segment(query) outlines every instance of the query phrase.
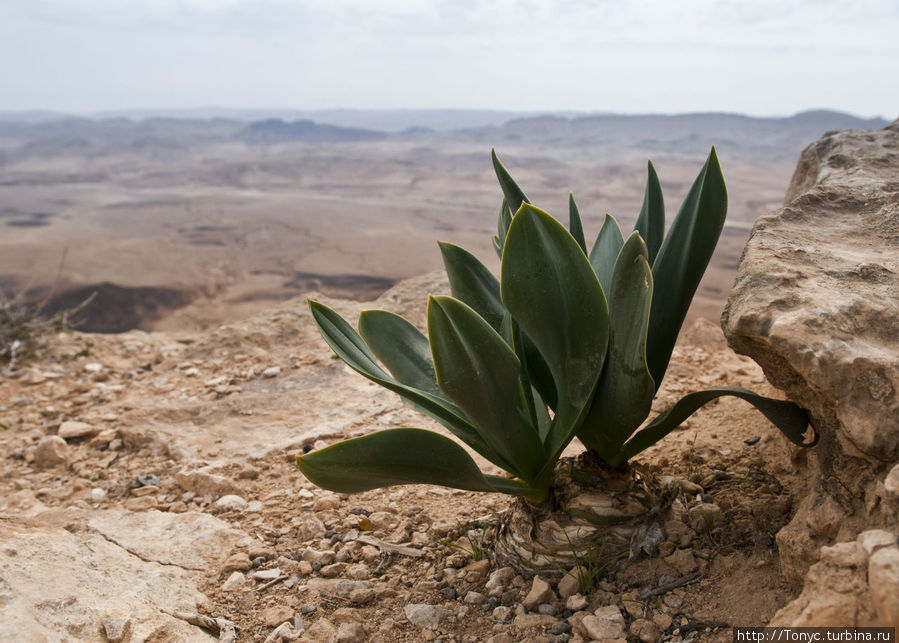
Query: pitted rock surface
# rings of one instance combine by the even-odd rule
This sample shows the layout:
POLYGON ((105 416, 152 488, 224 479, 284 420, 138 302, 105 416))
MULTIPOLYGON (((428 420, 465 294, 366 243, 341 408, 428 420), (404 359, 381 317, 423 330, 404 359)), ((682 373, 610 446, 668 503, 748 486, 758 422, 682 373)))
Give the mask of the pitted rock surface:
POLYGON ((883 130, 830 132, 804 150, 781 210, 758 220, 741 259, 736 282, 722 320, 730 346, 759 362, 769 380, 809 411, 822 439, 810 456, 815 473, 810 497, 779 542, 796 553, 800 562, 788 575, 798 582, 811 562, 808 558, 823 538, 855 536, 852 525, 843 521, 844 515, 868 514, 876 502, 863 503, 867 489, 878 474, 899 458, 899 209, 899 120, 883 130))

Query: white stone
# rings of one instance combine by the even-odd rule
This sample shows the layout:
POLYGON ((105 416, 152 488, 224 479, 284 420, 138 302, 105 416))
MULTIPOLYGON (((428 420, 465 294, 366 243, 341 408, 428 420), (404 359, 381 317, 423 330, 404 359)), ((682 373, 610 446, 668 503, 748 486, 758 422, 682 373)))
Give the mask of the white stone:
POLYGON ((238 495, 230 494, 220 497, 215 503, 216 507, 225 511, 243 511, 247 506, 247 501, 238 495))
POLYGON ((266 378, 273 378, 279 375, 281 371, 280 367, 276 366, 271 367, 267 368, 262 372, 262 376, 266 378))
POLYGON ((413 624, 424 629, 436 629, 440 624, 443 619, 450 615, 449 611, 434 605, 422 604, 409 604, 404 607, 404 612, 407 619, 413 624))
POLYGON ((83 370, 88 373, 95 374, 99 373, 103 371, 103 365, 95 362, 91 362, 84 365, 83 370))
POLYGON ((91 499, 96 502, 102 501, 106 498, 107 494, 105 490, 99 487, 91 490, 91 499))
POLYGON ((891 546, 897 544, 897 536, 888 531, 880 529, 874 529, 863 532, 858 536, 857 541, 869 558, 874 552, 883 547, 891 546))
POLYGON ((246 577, 241 571, 233 571, 222 586, 222 591, 229 592, 236 591, 243 587, 246 581, 246 577))
POLYGON ((884 480, 884 488, 888 496, 894 501, 899 502, 899 464, 898 464, 892 468, 884 480))
POLYGON ((57 433, 58 436, 64 439, 81 438, 95 435, 99 432, 99 428, 84 422, 76 421, 66 421, 61 423, 57 433))
POLYGON ((868 569, 868 579, 872 597, 881 626, 894 626, 899 623, 899 547, 895 546, 887 548, 882 548, 874 552, 869 560, 868 569))

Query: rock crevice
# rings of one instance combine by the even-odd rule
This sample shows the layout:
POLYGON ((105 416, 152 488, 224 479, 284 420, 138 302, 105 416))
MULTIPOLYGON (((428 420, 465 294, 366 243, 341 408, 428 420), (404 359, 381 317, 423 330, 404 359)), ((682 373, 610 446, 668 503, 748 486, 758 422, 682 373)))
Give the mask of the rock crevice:
POLYGON ((760 363, 768 379, 809 411, 822 440, 809 457, 811 472, 810 492, 793 521, 777 536, 786 561, 785 574, 798 586, 820 545, 853 538, 868 524, 890 525, 894 521, 878 494, 882 478, 899 457, 899 199, 899 120, 883 130, 830 132, 803 151, 781 210, 758 220, 742 256, 735 285, 721 321, 731 347, 760 363))

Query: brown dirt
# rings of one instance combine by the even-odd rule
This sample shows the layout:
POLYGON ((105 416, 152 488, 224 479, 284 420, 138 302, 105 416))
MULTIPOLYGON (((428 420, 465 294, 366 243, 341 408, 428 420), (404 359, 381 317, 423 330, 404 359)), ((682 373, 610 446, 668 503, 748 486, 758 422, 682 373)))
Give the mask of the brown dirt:
MULTIPOLYGON (((269 549, 259 566, 299 576, 264 589, 252 579, 238 592, 221 589, 230 572, 210 568, 202 590, 209 598, 205 612, 237 623, 241 641, 262 640, 271 630, 271 609, 279 606, 311 627, 319 620, 359 623, 373 641, 480 641, 505 633, 513 640, 547 640, 547 625, 495 623, 490 609, 463 601, 468 591, 484 592, 485 575, 464 567, 475 561, 448 540, 470 549, 462 534, 482 518, 504 510, 512 500, 500 495, 470 493, 425 486, 400 487, 347 496, 325 493, 306 482, 293 465, 294 456, 306 448, 379 427, 418 424, 439 430, 332 359, 312 327, 303 301, 290 301, 265 314, 206 335, 131 332, 121 335, 66 334, 53 340, 51 353, 15 378, 0 378, 0 449, 5 455, 0 483, 0 513, 27 516, 49 507, 135 507, 137 476, 154 474, 160 482, 144 509, 211 512, 251 537, 235 551, 247 551, 248 544, 269 549), (321 573, 301 562, 305 549, 328 550, 354 529, 362 536, 421 549, 422 558, 380 554, 357 543, 341 543, 342 557, 358 579, 373 582, 374 598, 360 605, 326 587, 321 573), (232 483, 237 494, 254 505, 250 511, 222 511, 210 495, 190 497, 175 481, 176 472, 203 464, 232 483), (33 463, 35 444, 69 418, 83 420, 102 428, 101 436, 69 441, 68 466, 42 470, 33 463), (451 612, 436 630, 423 630, 408 621, 402 608, 411 602, 443 606, 451 612), (263 378, 261 370, 279 364, 278 376, 263 378), (308 518, 315 516, 324 527, 309 533, 308 518), (91 500, 91 489, 104 488, 105 500, 91 500), (304 605, 315 606, 313 613, 299 614, 304 605)), ((731 640, 728 627, 686 635, 692 624, 762 625, 794 595, 778 574, 779 554, 772 535, 789 519, 803 487, 799 454, 762 416, 740 401, 723 400, 710 404, 662 442, 636 459, 656 472, 696 482, 723 511, 709 534, 697 535, 686 548, 695 552, 701 579, 643 604, 646 617, 672 623, 662 632, 663 640, 731 640)), ((756 364, 727 350, 717 325, 700 319, 682 339, 655 407, 658 411, 684 392, 724 383, 775 395, 756 364)), ((661 575, 680 576, 667 562, 658 559, 635 564, 606 579, 588 595, 591 605, 616 604, 626 607, 632 593, 658 584, 661 575)), ((376 302, 421 322, 423 292, 445 288, 440 278, 429 276, 400 285, 376 302)), ((505 602, 518 603, 530 587, 530 579, 512 580, 505 602)), ((350 316, 362 305, 334 300, 329 302, 350 316)), ((234 552, 221 552, 222 564, 234 552)))

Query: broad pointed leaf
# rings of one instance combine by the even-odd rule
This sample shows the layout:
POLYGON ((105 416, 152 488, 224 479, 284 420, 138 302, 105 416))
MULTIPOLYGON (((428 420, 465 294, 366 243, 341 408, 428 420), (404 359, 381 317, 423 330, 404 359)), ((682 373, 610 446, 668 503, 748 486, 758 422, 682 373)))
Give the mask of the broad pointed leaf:
POLYGON ((401 383, 386 372, 378 365, 375 357, 359 334, 333 310, 317 302, 309 301, 310 307, 314 320, 322 335, 330 347, 343 361, 357 372, 374 382, 396 393, 413 403, 418 408, 440 422, 471 447, 492 461, 497 457, 482 439, 460 409, 443 395, 437 396, 401 383))
POLYGON ((544 464, 545 456, 537 431, 520 408, 520 361, 506 342, 488 323, 466 304, 450 297, 431 297, 428 306, 428 332, 439 386, 464 412, 490 448, 512 466, 511 472, 530 483, 544 464))
POLYGON ((792 402, 772 399, 762 396, 743 388, 723 386, 688 394, 660 415, 625 444, 619 456, 612 464, 621 464, 660 440, 678 427, 681 423, 705 404, 714 399, 723 396, 735 396, 747 401, 760 411, 793 443, 806 448, 814 446, 818 440, 818 433, 812 426, 813 436, 810 442, 805 442, 805 434, 809 426, 809 415, 800 407, 792 402))
POLYGON ((624 242, 620 228, 615 218, 607 213, 603 224, 591 250, 589 255, 590 263, 593 268, 602 287, 604 293, 608 293, 611 286, 612 275, 617 258, 624 242))
POLYGON ((647 250, 639 233, 635 231, 628 239, 619 254, 614 270, 609 294, 610 328, 608 354, 588 415, 578 431, 578 436, 587 448, 594 450, 606 461, 613 459, 624 443, 646 418, 650 411, 655 388, 646 363, 646 338, 652 294, 652 275, 647 259, 647 250))
POLYGON ((448 276, 452 295, 472 308, 491 325, 496 332, 501 332, 507 312, 501 299, 499 280, 473 255, 460 247, 447 243, 439 243, 444 265, 448 276))
POLYGON ((657 387, 661 385, 678 334, 695 292, 712 255, 723 227, 727 208, 726 188, 714 147, 708 159, 688 193, 662 244, 652 268, 654 283, 654 294, 650 316, 647 355, 650 372, 657 387))
POLYGON ((527 196, 511 176, 508 171, 499 159, 494 150, 491 153, 495 172, 505 197, 505 200, 511 213, 516 213, 519 209, 522 203, 529 203, 527 196))
POLYGON ((511 226, 512 212, 506 199, 507 198, 503 198, 498 218, 498 232, 499 236, 503 241, 506 238, 510 224, 511 226))
POLYGON ((569 195, 569 230, 571 234, 586 255, 587 253, 586 242, 582 222, 577 205, 571 192, 569 195))
POLYGON ((456 443, 434 432, 413 428, 396 428, 382 431, 344 441, 296 458, 297 465, 302 473, 317 486, 341 493, 355 493, 388 486, 423 483, 475 491, 498 491, 487 480, 467 452, 456 443))
POLYGON ((544 443, 552 461, 572 437, 595 387, 602 367, 608 340, 608 307, 598 280, 586 257, 570 233, 548 214, 526 203, 516 214, 510 228, 502 264, 501 294, 505 305, 542 355, 554 380, 558 398, 553 424, 544 443))
POLYGON ((634 229, 639 232, 647 246, 649 263, 652 267, 665 235, 665 221, 664 202, 659 178, 651 161, 648 161, 648 175, 642 207, 634 229))
MULTIPOLYGON (((381 310, 370 310, 362 312, 359 318, 359 333, 373 353, 397 381, 405 385, 430 394, 438 398, 445 398, 437 383, 427 337, 412 324, 400 316, 390 312, 381 310)), ((451 402, 446 398, 449 407, 451 402)))

